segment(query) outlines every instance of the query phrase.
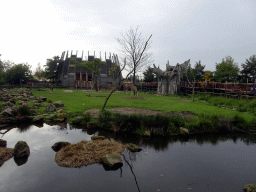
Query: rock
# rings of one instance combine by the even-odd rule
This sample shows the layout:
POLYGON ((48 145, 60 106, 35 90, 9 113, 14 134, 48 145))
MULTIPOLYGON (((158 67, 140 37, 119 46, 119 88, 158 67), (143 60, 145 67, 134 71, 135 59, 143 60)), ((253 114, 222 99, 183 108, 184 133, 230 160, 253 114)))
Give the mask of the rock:
POLYGON ((26 157, 18 158, 14 157, 14 160, 18 167, 19 166, 20 166, 26 163, 28 159, 28 157, 26 157))
POLYGON ((243 190, 245 192, 256 192, 256 184, 246 184, 243 190))
POLYGON ((30 154, 30 149, 26 142, 24 141, 18 141, 15 146, 14 149, 14 155, 16 158, 20 158, 29 156, 30 154))
POLYGON ((11 103, 13 102, 8 101, 4 103, 3 102, 3 106, 14 106, 16 104, 11 103))
POLYGON ((61 113, 65 112, 64 111, 63 109, 60 109, 56 112, 61 113))
POLYGON ((181 127, 180 128, 180 134, 184 135, 185 134, 189 134, 189 130, 185 128, 181 127))
POLYGON ((123 164, 120 154, 116 153, 112 153, 114 154, 110 154, 103 156, 102 162, 108 166, 109 167, 120 166, 124 165, 123 164))
POLYGON ((18 109, 19 108, 15 105, 11 107, 17 114, 18 109))
POLYGON ((8 101, 14 104, 16 104, 15 100, 13 99, 11 99, 8 101))
POLYGON ((93 136, 92 135, 91 140, 104 140, 105 137, 103 136, 93 136))
POLYGON ((40 103, 36 103, 32 106, 36 109, 37 109, 41 107, 41 104, 40 103))
POLYGON ((6 147, 7 143, 7 141, 0 139, 0 147, 6 147))
POLYGON ((39 100, 46 101, 47 99, 47 97, 43 97, 41 96, 40 95, 39 100))
POLYGON ((29 96, 29 98, 30 100, 35 99, 36 99, 36 96, 29 96))
POLYGON ((56 108, 63 107, 64 107, 64 103, 63 105, 62 101, 56 101, 53 105, 57 106, 56 107, 56 108))
POLYGON ((127 145, 128 149, 130 149, 130 151, 135 152, 139 152, 143 149, 134 144, 130 143, 127 145))
POLYGON ((59 142, 55 143, 52 147, 52 149, 56 152, 58 152, 61 148, 71 144, 72 143, 66 142, 59 142))
POLYGON ((65 120, 67 116, 66 113, 58 113, 57 115, 57 119, 56 120, 60 121, 64 121, 65 120))
POLYGON ((36 116, 33 118, 33 122, 43 121, 44 118, 43 115, 37 115, 39 116, 36 116))
POLYGON ((51 111, 49 112, 56 111, 56 109, 55 105, 51 105, 46 107, 46 111, 51 111))
POLYGON ((25 102, 20 100, 19 100, 18 103, 20 105, 21 105, 25 102))
POLYGON ((11 108, 8 108, 4 110, 1 114, 1 115, 6 116, 12 117, 17 115, 17 112, 11 108))
POLYGON ((17 99, 18 100, 22 100, 24 98, 22 96, 18 96, 17 99))
POLYGON ((8 160, 13 157, 14 153, 14 149, 2 147, 0 147, 0 168, 4 163, 4 162, 8 160))

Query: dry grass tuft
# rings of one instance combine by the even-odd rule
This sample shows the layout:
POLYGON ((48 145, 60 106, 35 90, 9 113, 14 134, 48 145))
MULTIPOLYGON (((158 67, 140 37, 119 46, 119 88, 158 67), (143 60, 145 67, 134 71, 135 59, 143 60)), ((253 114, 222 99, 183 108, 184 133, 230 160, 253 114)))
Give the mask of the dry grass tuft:
POLYGON ((115 141, 103 140, 93 140, 91 141, 82 141, 76 144, 69 145, 63 148, 59 151, 57 152, 55 157, 55 161, 59 166, 70 167, 80 167, 84 165, 90 165, 88 164, 98 163, 102 161, 103 156, 114 153, 122 153, 125 149, 127 146, 119 143, 115 141))

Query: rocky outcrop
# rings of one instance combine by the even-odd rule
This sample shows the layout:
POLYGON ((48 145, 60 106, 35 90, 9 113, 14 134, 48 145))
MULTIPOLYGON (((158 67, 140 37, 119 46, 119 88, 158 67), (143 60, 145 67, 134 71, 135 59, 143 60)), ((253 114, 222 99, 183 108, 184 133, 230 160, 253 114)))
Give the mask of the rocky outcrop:
POLYGON ((55 143, 52 147, 52 149, 56 152, 58 152, 61 148, 71 144, 72 143, 66 142, 59 142, 55 143))
POLYGON ((37 109, 41 107, 41 104, 40 103, 36 103, 33 105, 34 109, 37 109))
POLYGON ((134 144, 130 143, 126 145, 128 146, 127 147, 130 151, 135 152, 139 152, 143 149, 134 144))
POLYGON ((39 99, 43 101, 46 101, 47 99, 47 97, 44 97, 40 96, 39 99))
POLYGON ((46 111, 51 112, 56 111, 56 109, 55 105, 51 105, 46 107, 46 111))
POLYGON ((2 147, 0 147, 0 168, 4 163, 4 162, 8 160, 14 156, 14 149, 2 147))
POLYGON ((121 167, 123 164, 121 156, 119 153, 112 153, 114 154, 110 154, 103 156, 102 163, 103 163, 109 167, 110 168, 116 166, 121 167))
POLYGON ((8 108, 4 110, 1 114, 3 116, 7 116, 12 117, 17 115, 17 112, 11 108, 8 108))
POLYGON ((56 101, 53 105, 57 106, 56 107, 56 108, 63 107, 64 107, 64 103, 63 105, 62 101, 56 101))
POLYGON ((6 147, 7 143, 7 141, 0 139, 0 147, 6 147))
POLYGON ((14 149, 14 156, 17 158, 28 157, 30 154, 30 149, 26 142, 24 141, 18 141, 15 146, 14 149))
POLYGON ((180 134, 183 135, 189 134, 189 130, 185 128, 181 127, 180 128, 180 134))
POLYGON ((36 122, 43 121, 44 118, 43 115, 40 115, 36 116, 33 118, 33 122, 36 122))
POLYGON ((64 121, 67 117, 66 113, 58 113, 57 115, 57 119, 56 120, 60 121, 64 121))

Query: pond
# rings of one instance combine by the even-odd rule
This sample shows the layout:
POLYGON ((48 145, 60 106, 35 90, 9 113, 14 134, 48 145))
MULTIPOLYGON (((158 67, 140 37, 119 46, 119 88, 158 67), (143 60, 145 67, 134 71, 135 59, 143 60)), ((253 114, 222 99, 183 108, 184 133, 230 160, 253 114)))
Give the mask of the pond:
POLYGON ((203 192, 207 191, 211 192, 222 191, 242 192, 245 184, 256 183, 255 176, 256 149, 255 144, 255 136, 251 135, 238 133, 226 134, 200 134, 183 137, 177 136, 170 138, 157 138, 151 139, 142 137, 135 135, 115 135, 114 133, 106 131, 93 131, 87 132, 81 129, 77 129, 68 124, 62 123, 58 125, 49 125, 45 123, 41 125, 31 125, 12 129, 1 137, 1 139, 7 140, 7 148, 14 148, 15 144, 20 140, 26 141, 30 148, 31 154, 26 162, 16 164, 13 158, 5 162, 0 168, 0 192, 19 191, 31 192, 60 191, 120 191, 124 192, 133 191, 139 191, 143 192, 154 191, 192 191, 203 192), (69 168, 59 167, 54 160, 56 153, 50 148, 54 143, 60 141, 66 141, 72 143, 76 143, 82 140, 88 141, 94 135, 104 135, 106 139, 114 140, 124 144, 130 142, 134 143, 143 148, 142 152, 134 153, 126 151, 122 157, 123 161, 123 167, 115 171, 106 171, 102 164, 96 164, 80 167, 82 168, 69 168))

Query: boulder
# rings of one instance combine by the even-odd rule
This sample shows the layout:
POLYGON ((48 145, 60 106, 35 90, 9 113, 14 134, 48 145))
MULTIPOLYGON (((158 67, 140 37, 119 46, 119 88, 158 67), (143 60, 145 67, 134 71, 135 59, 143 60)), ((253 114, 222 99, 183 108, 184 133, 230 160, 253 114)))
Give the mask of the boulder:
POLYGON ((33 122, 43 121, 44 118, 43 115, 38 115, 33 118, 33 122))
POLYGON ((53 105, 57 106, 56 107, 56 108, 63 107, 64 107, 64 103, 63 105, 62 101, 56 101, 53 105))
POLYGON ((10 108, 13 109, 17 114, 18 109, 19 108, 15 105, 10 108))
POLYGON ((7 141, 0 139, 0 147, 6 147, 7 143, 7 141))
POLYGON ((14 149, 2 147, 0 147, 0 168, 4 163, 4 162, 13 157, 14 153, 14 149))
POLYGON ((185 134, 189 134, 189 130, 185 128, 181 127, 180 128, 180 134, 184 135, 185 134))
POLYGON ((139 152, 143 149, 134 144, 130 143, 127 145, 127 146, 130 151, 135 152, 139 152))
POLYGON ((55 105, 51 105, 46 107, 46 111, 52 112, 57 110, 56 109, 55 105))
POLYGON ((36 103, 32 106, 36 109, 37 109, 41 107, 41 104, 40 103, 36 103))
POLYGON ((46 101, 47 99, 47 97, 43 97, 41 96, 40 95, 39 100, 46 101))
POLYGON ((3 102, 3 106, 14 106, 16 104, 11 103, 13 102, 8 101, 4 103, 3 102))
POLYGON ((36 99, 36 96, 29 96, 29 98, 30 100, 35 99, 36 99))
POLYGON ((61 113, 65 112, 64 111, 63 109, 60 109, 56 112, 61 113))
POLYGON ((30 154, 30 149, 26 142, 24 141, 18 141, 15 146, 14 149, 14 156, 17 158, 28 157, 30 154))
POLYGON ((17 115, 17 112, 11 108, 8 108, 4 110, 1 114, 1 115, 6 116, 12 117, 17 115))
POLYGON ((66 113, 58 113, 57 115, 57 119, 56 120, 60 121, 64 121, 65 120, 67 116, 66 113))
POLYGON ((61 148, 71 144, 72 143, 66 142, 59 142, 55 143, 52 147, 52 149, 56 152, 58 152, 61 148))
POLYGON ((15 100, 13 99, 11 99, 8 101, 14 104, 16 104, 15 100))
POLYGON ((120 154, 116 153, 112 153, 114 154, 110 154, 103 156, 102 161, 103 163, 109 167, 120 166, 124 165, 123 164, 120 154))
POLYGON ((105 137, 103 136, 93 136, 92 135, 91 140, 104 140, 105 137))

